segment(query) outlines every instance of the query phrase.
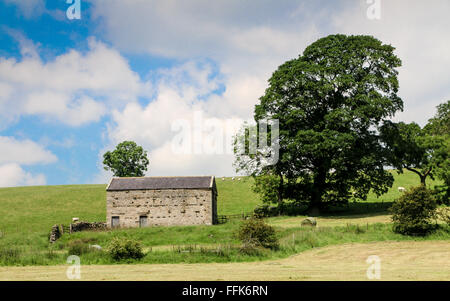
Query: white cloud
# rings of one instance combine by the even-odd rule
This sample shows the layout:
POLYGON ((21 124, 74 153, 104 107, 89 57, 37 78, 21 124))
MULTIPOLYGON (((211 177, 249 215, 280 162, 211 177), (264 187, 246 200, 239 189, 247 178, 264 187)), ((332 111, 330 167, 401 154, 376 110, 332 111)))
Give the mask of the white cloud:
POLYGON ((46 11, 45 4, 44 0, 3 0, 8 4, 13 4, 17 6, 20 13, 22 15, 26 18, 30 18, 37 17, 41 15, 46 11))
POLYGON ((21 164, 26 165, 39 164, 45 164, 52 163, 57 161, 57 157, 49 151, 41 147, 41 146, 30 140, 18 140, 12 137, 0 136, 0 164, 11 163, 21 164))
POLYGON ((123 107, 126 103, 136 101, 139 96, 151 94, 151 88, 149 84, 141 81, 138 75, 131 71, 127 61, 116 51, 93 39, 89 40, 89 50, 85 53, 72 50, 55 58, 53 61, 43 62, 37 54, 37 48, 22 36, 14 33, 20 42, 23 56, 21 61, 17 61, 13 58, 8 59, 0 58, 0 114, 1 120, 0 127, 4 127, 22 115, 40 115, 50 120, 54 119, 67 124, 75 126, 97 121, 107 113, 105 106, 114 108, 123 107))
MULTIPOLYGON (((38 47, 19 37, 23 59, 20 63, 12 59, 0 59, 0 127, 25 114, 39 115, 75 126, 97 121, 111 111, 112 121, 108 129, 109 149, 122 140, 133 139, 151 151, 151 174, 203 174, 213 172, 217 174, 233 174, 232 156, 212 155, 193 155, 175 156, 170 149, 170 142, 174 135, 170 126, 172 121, 182 119, 192 120, 195 111, 202 111, 205 118, 245 120, 252 117, 255 104, 263 93, 271 73, 282 63, 299 55, 308 44, 323 36, 334 33, 357 34, 370 34, 395 47, 404 64, 400 71, 400 93, 405 103, 405 112, 398 115, 398 119, 423 123, 433 114, 437 104, 450 98, 447 80, 450 76, 448 66, 450 62, 450 40, 447 30, 450 24, 447 14, 450 4, 445 0, 437 0, 432 3, 421 1, 382 1, 382 19, 376 22, 366 18, 367 1, 341 2, 318 1, 310 2, 261 0, 244 2, 235 0, 143 1, 93 0, 93 15, 99 17, 104 35, 118 50, 168 57, 190 62, 170 69, 158 70, 154 88, 134 73, 119 52, 92 39, 87 53, 71 51, 47 63, 39 59, 38 47), (217 71, 210 65, 193 63, 207 57, 215 62, 217 71), (221 84, 226 88, 220 96, 213 93, 221 84), (146 98, 149 103, 143 104, 136 101, 139 96, 146 98), (212 73, 221 73, 219 78, 212 73)), ((103 171, 99 177, 106 177, 103 171)))
POLYGON ((0 165, 0 187, 28 186, 46 185, 46 180, 45 175, 41 174, 37 174, 35 175, 27 172, 22 169, 19 164, 15 163, 6 164, 0 165))
MULTIPOLYGON (((400 93, 405 103, 405 112, 398 115, 398 119, 409 121, 413 120, 423 124, 433 115, 436 105, 450 97, 447 80, 450 76, 450 51, 450 35, 448 35, 450 3, 446 0, 436 0, 431 2, 402 0, 392 1, 381 1, 381 20, 368 20, 367 15, 368 1, 316 1, 312 2, 284 1, 254 1, 246 2, 229 0, 221 1, 194 0, 186 2, 174 1, 129 1, 125 4, 121 1, 107 0, 93 1, 94 15, 101 18, 105 36, 121 49, 131 52, 142 52, 175 58, 209 57, 217 62, 226 79, 227 92, 231 89, 243 90, 248 89, 251 95, 261 95, 267 80, 279 64, 300 54, 307 45, 320 37, 335 33, 373 35, 386 43, 390 43, 397 48, 397 53, 403 61, 403 66, 400 70, 400 93), (243 84, 251 80, 253 85, 243 84), (242 83, 235 78, 244 79, 242 83)), ((234 102, 243 105, 233 110, 237 114, 249 113, 243 107, 252 106, 257 100, 237 99, 235 95, 234 102)))
MULTIPOLYGON (((113 123, 109 126, 108 136, 110 140, 109 148, 112 149, 116 144, 126 140, 131 140, 135 141, 149 151, 150 163, 149 173, 155 175, 186 174, 205 174, 208 170, 211 175, 214 171, 231 174, 230 170, 232 159, 231 155, 221 155, 222 160, 218 161, 215 155, 206 156, 202 155, 182 155, 174 153, 171 148, 171 141, 177 133, 172 130, 172 124, 178 120, 187 120, 192 126, 195 112, 204 112, 204 119, 216 116, 220 116, 220 112, 209 110, 209 98, 217 97, 210 93, 218 87, 218 79, 212 76, 212 68, 209 64, 200 65, 189 62, 169 70, 162 70, 159 75, 156 98, 145 106, 135 103, 128 104, 124 110, 115 110, 112 115, 113 123), (202 95, 208 95, 206 100, 202 99, 202 95)), ((100 178, 104 179, 107 175, 102 171, 100 178)))
MULTIPOLYGON (((217 1, 198 0, 188 1, 130 1, 98 0, 93 2, 94 15, 101 19, 105 37, 121 50, 179 59, 210 58, 217 64, 225 90, 222 95, 209 95, 200 101, 201 87, 207 91, 216 83, 203 76, 198 69, 196 73, 201 77, 180 86, 157 84, 157 95, 154 101, 146 105, 128 104, 125 109, 115 109, 109 132, 111 147, 122 139, 134 139, 150 149, 152 155, 150 168, 153 174, 203 174, 212 169, 217 174, 229 174, 233 172, 230 157, 211 156, 211 160, 204 156, 175 157, 168 146, 174 134, 170 132, 169 121, 181 118, 190 120, 196 110, 201 110, 205 117, 248 119, 252 117, 255 104, 263 93, 270 75, 280 64, 301 54, 307 45, 321 37, 334 33, 374 35, 385 43, 390 43, 397 48, 397 53, 403 61, 403 66, 400 70, 400 93, 405 103, 405 112, 398 115, 397 119, 424 123, 433 115, 436 105, 450 97, 447 80, 450 76, 450 71, 447 67, 450 62, 450 37, 447 32, 450 25, 450 19, 446 16, 450 7, 448 0, 424 1, 382 1, 382 19, 378 21, 368 20, 366 12, 369 6, 365 0, 355 1, 253 1, 244 2, 231 0, 217 1)), ((169 72, 179 73, 179 66, 169 72)))
MULTIPOLYGON (((286 38, 288 34, 285 29, 279 30, 280 26, 284 22, 286 11, 298 7, 298 1, 285 1, 281 4, 274 1, 241 2, 232 0, 222 1, 195 0, 187 2, 171 0, 161 2, 157 0, 144 1, 140 0, 123 2, 110 0, 93 1, 94 11, 94 16, 103 17, 106 33, 108 37, 112 40, 122 49, 145 51, 164 56, 190 58, 194 56, 212 55, 217 56, 229 55, 230 51, 235 52, 249 51, 253 53, 264 51, 268 52, 286 45, 278 45, 269 42, 269 38, 274 37, 276 42, 286 38), (259 46, 263 37, 263 44, 270 45, 269 50, 259 46), (256 38, 248 42, 243 40, 248 36, 256 38), (266 28, 270 24, 272 28, 266 28)), ((297 19, 295 23, 301 23, 301 19, 297 19)), ((290 33, 295 34, 296 30, 292 29, 290 33)), ((284 53, 287 49, 281 49, 284 53)))
POLYGON ((0 136, 0 187, 24 186, 31 185, 46 185, 46 177, 42 174, 33 174, 24 170, 21 165, 49 164, 57 161, 57 157, 53 154, 36 143, 30 140, 18 140, 12 137, 0 136))
MULTIPOLYGON (((188 63, 166 70, 158 71, 159 81, 155 83, 156 98, 146 105, 128 104, 125 109, 114 110, 112 123, 109 128, 110 149, 123 140, 134 140, 150 151, 150 175, 216 174, 223 175, 234 175, 232 164, 234 157, 230 154, 211 155, 199 154, 182 155, 174 153, 171 148, 171 141, 176 133, 171 131, 171 123, 184 118, 192 124, 195 112, 202 112, 204 118, 216 118, 221 124, 231 119, 235 125, 252 117, 255 104, 263 93, 271 72, 285 60, 296 56, 318 34, 314 24, 305 24, 303 16, 288 17, 296 26, 286 27, 285 12, 299 7, 297 1, 286 1, 279 3, 268 1, 248 2, 244 5, 238 1, 192 1, 188 2, 166 1, 131 1, 124 5, 119 1, 94 1, 94 14, 103 19, 107 37, 121 50, 146 53, 174 58, 189 59, 188 63), (214 59, 219 69, 214 71, 208 65, 191 63, 200 57, 214 59), (226 88, 221 95, 212 93, 221 84, 226 88), (214 77, 213 72, 219 73, 220 77, 214 77), (303 34, 297 33, 300 27, 303 34)), ((224 143, 229 143, 233 131, 229 131, 224 143)))
POLYGON ((102 116, 106 114, 106 109, 104 104, 93 100, 92 98, 85 96, 82 97, 73 101, 63 93, 57 93, 50 91, 42 91, 44 92, 31 93, 28 97, 24 106, 24 113, 32 115, 40 115, 52 118, 55 117, 60 121, 69 125, 78 126, 86 123, 99 121, 102 116))
MULTIPOLYGON (((200 0, 186 1, 167 0, 163 2, 156 0, 138 0, 125 2, 113 0, 93 0, 93 16, 101 19, 105 36, 120 49, 129 52, 148 53, 173 58, 191 59, 197 57, 206 57, 214 59, 220 64, 221 72, 232 76, 239 72, 256 75, 266 81, 268 76, 276 67, 287 59, 297 56, 307 44, 319 36, 319 32, 315 24, 310 21, 310 11, 294 14, 290 13, 303 5, 297 1, 271 1, 265 0, 244 2, 235 0, 217 1, 200 0)), ((320 11, 320 4, 313 3, 307 5, 310 10, 320 11)))
POLYGON ((34 44, 32 40, 27 39, 21 31, 7 27, 4 27, 3 30, 14 39, 16 40, 19 45, 20 54, 24 57, 30 58, 37 59, 39 58, 38 49, 40 45, 39 43, 34 44))
POLYGON ((403 113, 398 114, 397 119, 409 122, 416 121, 423 125, 435 112, 435 108, 438 104, 450 99, 450 90, 448 85, 450 58, 450 37, 448 30, 450 23, 448 16, 450 9, 450 2, 445 0, 425 1, 414 1, 399 0, 395 1, 381 1, 381 20, 369 20, 365 14, 368 5, 363 1, 358 5, 348 6, 346 10, 336 13, 333 17, 332 23, 337 32, 348 34, 369 34, 374 36, 386 43, 396 47, 396 52, 402 61, 402 66, 399 70, 400 95, 404 101, 405 109, 403 113))
MULTIPOLYGON (((196 111, 202 111, 204 118, 218 118, 219 122, 231 118, 241 121, 252 117, 255 104, 263 93, 272 72, 285 61, 298 56, 307 45, 319 38, 333 33, 356 34, 369 34, 395 46, 404 66, 400 70, 400 93, 405 103, 405 112, 398 115, 398 119, 423 123, 434 113, 436 104, 450 98, 447 80, 450 76, 450 38, 448 34, 450 3, 446 0, 436 0, 432 2, 399 0, 382 2, 381 21, 371 21, 366 17, 367 1, 278 1, 200 0, 182 1, 136 0, 132 1, 92 0, 93 15, 99 17, 104 35, 117 49, 131 53, 143 53, 189 61, 176 67, 157 71, 154 87, 133 72, 126 61, 117 50, 91 38, 87 52, 71 50, 46 63, 39 58, 39 47, 16 32, 9 31, 19 43, 23 60, 0 59, 0 128, 24 115, 37 115, 75 126, 97 121, 106 114, 111 113, 112 121, 108 128, 109 150, 122 140, 132 139, 150 150, 150 174, 233 174, 232 155, 174 155, 169 144, 175 133, 171 131, 171 122, 184 118, 191 122, 196 111), (226 90, 220 95, 213 94, 222 84, 226 90), (211 59, 217 66, 202 62, 204 58, 211 59), (147 104, 136 102, 140 96, 148 100, 147 104)), ((17 5, 25 17, 47 13, 42 0, 19 1, 6 0, 17 5)), ((18 161, 9 161, 3 164, 25 164, 18 161)), ((9 170, 21 173, 11 165, 9 170)), ((103 172, 98 176, 103 179, 107 173, 103 172)))
POLYGON ((181 155, 172 153, 170 142, 176 133, 171 131, 171 122, 181 119, 187 119, 191 124, 195 112, 201 111, 204 118, 214 118, 223 123, 229 119, 237 123, 252 117, 254 106, 263 93, 270 74, 276 67, 287 59, 297 56, 302 49, 318 35, 314 24, 304 24, 305 17, 291 16, 287 18, 297 26, 286 26, 285 13, 298 7, 297 1, 286 1, 279 3, 269 1, 247 2, 243 4, 239 1, 200 1, 187 2, 171 1, 130 1, 125 4, 119 1, 94 1, 94 15, 102 18, 106 35, 119 49, 131 52, 145 52, 151 54, 194 61, 198 58, 211 58, 217 63, 220 80, 211 75, 212 71, 207 64, 200 65, 189 63, 157 73, 161 80, 155 83, 156 97, 148 105, 128 104, 125 109, 114 110, 113 121, 109 129, 110 149, 123 140, 134 140, 150 150, 150 174, 156 175, 201 174, 219 174, 230 175, 234 174, 233 155, 228 154, 216 155, 181 155), (220 95, 212 93, 221 83, 226 90, 220 95), (300 27, 303 34, 298 33, 300 27))
MULTIPOLYGON (((65 11, 59 9, 55 9, 51 10, 46 8, 45 0, 4 0, 5 4, 13 5, 17 6, 17 14, 27 19, 36 19, 40 17, 44 14, 47 14, 56 19, 60 21, 64 20, 66 18, 65 11)), ((60 1, 65 3, 64 0, 60 1)), ((69 7, 69 4, 66 5, 69 7)))

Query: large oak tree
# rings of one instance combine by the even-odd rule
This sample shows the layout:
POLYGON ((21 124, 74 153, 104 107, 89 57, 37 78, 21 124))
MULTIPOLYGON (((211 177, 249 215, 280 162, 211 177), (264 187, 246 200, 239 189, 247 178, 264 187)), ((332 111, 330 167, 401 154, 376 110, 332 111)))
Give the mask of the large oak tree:
MULTIPOLYGON (((371 36, 330 35, 315 42, 306 48, 302 55, 283 64, 272 74, 268 87, 255 108, 255 120, 278 119, 280 128, 279 140, 280 146, 279 161, 274 165, 258 170, 257 174, 269 174, 280 177, 279 189, 287 193, 283 196, 309 202, 310 214, 317 214, 324 203, 347 201, 352 195, 365 200, 371 189, 378 195, 386 192, 393 182, 393 176, 383 168, 388 162, 387 150, 379 133, 380 126, 398 111, 403 109, 403 102, 397 94, 399 87, 396 68, 401 67, 401 61, 394 53, 394 47, 385 44, 371 36)), ((251 161, 243 159, 244 155, 238 155, 239 168, 244 169, 245 163, 251 161)))

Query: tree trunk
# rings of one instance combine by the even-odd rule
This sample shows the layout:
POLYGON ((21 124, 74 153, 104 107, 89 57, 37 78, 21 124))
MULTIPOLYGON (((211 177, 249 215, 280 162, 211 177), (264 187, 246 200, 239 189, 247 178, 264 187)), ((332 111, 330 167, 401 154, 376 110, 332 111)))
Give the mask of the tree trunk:
POLYGON ((280 178, 280 180, 277 193, 277 197, 278 207, 279 215, 281 215, 281 211, 283 200, 283 188, 284 186, 283 177, 281 173, 278 174, 278 175, 280 178))
POLYGON ((320 215, 320 211, 322 206, 322 197, 324 192, 326 177, 326 173, 325 169, 321 168, 320 167, 318 171, 314 176, 314 182, 313 186, 311 202, 309 207, 308 210, 308 214, 311 216, 316 216, 320 215))
POLYGON ((420 177, 421 185, 426 186, 426 175, 420 175, 420 177))
POLYGON ((419 171, 413 168, 406 167, 406 169, 415 173, 420 177, 420 181, 421 185, 426 186, 426 180, 427 176, 431 173, 432 169, 432 167, 431 167, 424 173, 423 174, 419 171))

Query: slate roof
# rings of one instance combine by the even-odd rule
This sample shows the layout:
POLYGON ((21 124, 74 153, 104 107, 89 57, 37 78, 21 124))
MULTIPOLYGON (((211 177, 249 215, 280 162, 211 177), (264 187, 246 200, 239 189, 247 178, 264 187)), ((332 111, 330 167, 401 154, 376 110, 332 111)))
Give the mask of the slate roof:
POLYGON ((215 184, 214 181, 214 176, 192 176, 188 177, 130 177, 112 178, 112 179, 106 190, 109 191, 138 190, 172 189, 212 189, 215 184))

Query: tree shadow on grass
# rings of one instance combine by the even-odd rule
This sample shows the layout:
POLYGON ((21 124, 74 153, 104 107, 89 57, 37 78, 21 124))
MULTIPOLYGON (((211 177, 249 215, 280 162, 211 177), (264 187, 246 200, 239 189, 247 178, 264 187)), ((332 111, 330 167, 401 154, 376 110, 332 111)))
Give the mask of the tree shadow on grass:
MULTIPOLYGON (((326 218, 334 218, 332 219, 341 218, 356 218, 380 216, 389 214, 389 208, 392 206, 393 202, 349 202, 349 203, 340 205, 326 206, 322 209, 317 217, 326 218)), ((277 208, 273 207, 275 209, 266 216, 274 217, 277 216, 310 216, 308 213, 308 207, 305 203, 300 205, 292 203, 290 204, 285 204, 280 213, 277 208)))
POLYGON ((321 218, 331 218, 336 219, 343 218, 358 218, 379 216, 389 214, 389 208, 392 206, 393 202, 385 202, 381 203, 377 202, 351 202, 346 205, 338 207, 331 207, 323 211, 320 215, 321 218))

